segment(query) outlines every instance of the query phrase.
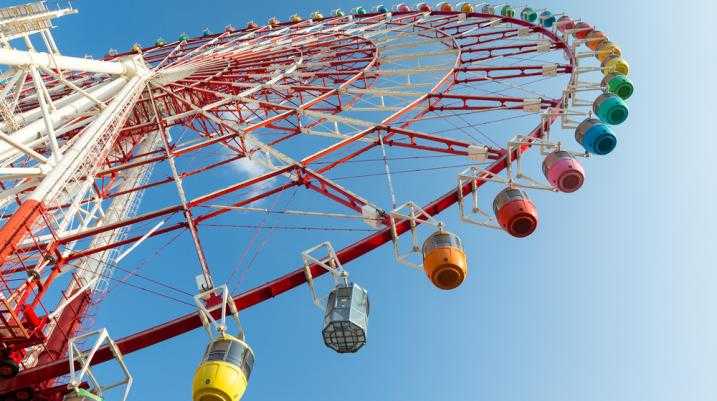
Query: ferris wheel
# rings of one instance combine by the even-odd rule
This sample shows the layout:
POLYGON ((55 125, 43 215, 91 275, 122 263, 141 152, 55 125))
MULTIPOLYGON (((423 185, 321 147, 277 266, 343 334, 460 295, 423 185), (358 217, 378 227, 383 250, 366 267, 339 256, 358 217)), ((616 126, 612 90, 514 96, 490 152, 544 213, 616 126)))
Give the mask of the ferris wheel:
POLYGON ((626 121, 633 88, 620 47, 591 24, 554 10, 502 4, 417 4, 329 11, 226 28, 220 32, 202 31, 197 37, 182 32, 174 41, 160 38, 151 46, 133 45, 125 52, 112 50, 100 60, 62 55, 51 33, 53 19, 77 13, 72 7, 51 9, 39 2, 0 10, 0 206, 3 212, 0 233, 0 396, 4 400, 103 400, 114 388, 126 400, 133 378, 122 356, 204 326, 211 339, 193 380, 193 401, 231 401, 241 399, 252 373, 254 353, 239 321, 239 312, 307 283, 308 296, 323 312, 322 338, 326 345, 339 353, 357 352, 367 341, 369 308, 368 287, 349 280, 349 269, 360 268, 358 258, 383 245, 392 247, 396 265, 419 271, 414 280, 427 280, 440 290, 453 290, 469 278, 469 254, 456 232, 460 229, 494 229, 497 242, 502 236, 528 237, 539 227, 537 193, 555 194, 554 202, 567 202, 588 176, 581 160, 610 153, 617 145, 616 125, 626 121), (135 266, 125 264, 138 253, 171 252, 172 243, 182 232, 195 257, 182 268, 195 271, 157 284, 171 290, 179 279, 193 282, 197 311, 114 341, 107 330, 94 328, 86 318, 118 282, 117 275, 142 278, 135 266), (297 256, 280 267, 264 268, 253 282, 246 278, 249 268, 281 231, 289 231, 281 247, 297 256), (112 360, 119 367, 120 379, 108 381, 94 374, 91 366, 112 360), (238 269, 216 261, 230 250, 243 252, 238 269), (448 213, 465 226, 448 226, 448 213))

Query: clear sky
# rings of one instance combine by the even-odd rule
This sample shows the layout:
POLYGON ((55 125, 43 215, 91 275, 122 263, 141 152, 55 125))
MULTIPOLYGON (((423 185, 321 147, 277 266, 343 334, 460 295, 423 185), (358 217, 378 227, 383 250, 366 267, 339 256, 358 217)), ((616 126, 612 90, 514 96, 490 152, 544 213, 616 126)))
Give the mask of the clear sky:
MULTIPOLYGON (((630 101, 630 120, 619 128, 620 146, 608 157, 587 162, 589 180, 579 193, 540 205, 543 225, 532 238, 517 241, 503 234, 462 227, 460 231, 471 254, 471 277, 458 291, 448 294, 436 291, 422 278, 396 266, 387 247, 372 253, 350 266, 356 280, 369 289, 372 302, 369 344, 356 355, 337 355, 324 347, 320 338, 321 312, 311 307, 306 289, 300 288, 242 314, 257 361, 245 400, 337 400, 636 401, 703 401, 714 399, 717 338, 714 309, 717 279, 714 262, 716 218, 712 142, 714 130, 714 18, 717 8, 713 1, 544 1, 534 6, 564 11, 593 23, 620 44, 631 65, 637 92, 630 101)), ((264 21, 274 14, 285 20, 291 14, 356 6, 348 1, 111 1, 74 1, 81 14, 59 20, 55 36, 65 54, 102 56, 108 48, 126 49, 135 41, 150 45, 158 35, 173 40, 182 30, 198 35, 205 26, 217 31, 227 24, 243 25, 248 20, 264 21)), ((131 400, 190 400, 191 374, 207 340, 201 331, 197 331, 126 358, 136 380, 131 400)), ((119 287, 99 310, 98 324, 106 324, 117 338, 189 309, 162 299, 141 297, 131 288, 119 287)), ((191 289, 191 275, 176 272, 195 267, 190 250, 155 258, 143 272, 160 280, 191 289)), ((299 263, 298 255, 284 253, 280 244, 271 244, 272 262, 293 270, 299 263)))

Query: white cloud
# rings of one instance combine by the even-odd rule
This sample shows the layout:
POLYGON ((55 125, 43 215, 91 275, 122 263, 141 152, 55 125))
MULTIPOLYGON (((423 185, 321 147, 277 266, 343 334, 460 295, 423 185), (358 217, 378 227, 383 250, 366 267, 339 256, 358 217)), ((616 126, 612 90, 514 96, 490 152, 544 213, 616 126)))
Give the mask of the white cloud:
MULTIPOLYGON (((251 158, 246 157, 233 162, 231 165, 234 170, 239 173, 242 181, 260 176, 270 171, 268 167, 272 164, 269 162, 268 157, 260 153, 254 153, 251 158)), ((256 183, 248 187, 248 193, 247 197, 253 197, 273 187, 276 181, 276 177, 256 183)), ((255 205, 261 202, 261 200, 254 203, 255 205)))

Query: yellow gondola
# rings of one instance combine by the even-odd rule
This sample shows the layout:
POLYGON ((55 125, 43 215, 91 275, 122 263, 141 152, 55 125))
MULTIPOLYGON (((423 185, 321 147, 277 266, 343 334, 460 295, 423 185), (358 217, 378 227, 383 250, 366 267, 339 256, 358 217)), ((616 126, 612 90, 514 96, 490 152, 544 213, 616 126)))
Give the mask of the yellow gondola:
POLYGON ((617 73, 625 76, 629 75, 630 67, 626 60, 619 56, 615 55, 607 58, 603 61, 601 66, 603 74, 606 75, 617 73))
POLYGON ((241 399, 247 387, 249 378, 254 364, 254 355, 250 346, 243 340, 225 333, 221 333, 209 344, 200 364, 195 373, 192 387, 193 401, 237 401, 241 399))
POLYGON ((462 13, 473 13, 475 10, 472 4, 467 2, 460 4, 460 6, 459 7, 462 13))
POLYGON ((596 57, 602 64, 607 58, 615 56, 620 57, 622 56, 622 52, 620 48, 617 44, 608 41, 601 44, 596 50, 596 57))

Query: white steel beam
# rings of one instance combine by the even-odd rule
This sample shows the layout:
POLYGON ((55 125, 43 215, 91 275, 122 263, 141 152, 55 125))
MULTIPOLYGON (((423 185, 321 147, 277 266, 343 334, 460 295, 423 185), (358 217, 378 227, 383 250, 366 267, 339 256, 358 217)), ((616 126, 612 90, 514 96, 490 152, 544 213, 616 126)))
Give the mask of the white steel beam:
MULTIPOLYGON (((109 146, 108 142, 113 142, 116 132, 108 132, 113 130, 118 132, 120 127, 116 124, 118 119, 126 117, 128 110, 136 100, 146 84, 147 75, 139 75, 130 79, 108 106, 89 126, 84 129, 79 138, 63 155, 57 165, 35 189, 30 198, 38 201, 51 202, 56 195, 74 178, 79 178, 78 174, 84 177, 94 173, 90 171, 81 171, 87 160, 94 159, 98 165, 101 161, 94 158, 102 156, 90 154, 98 148, 105 148, 109 146)), ((72 194, 78 196, 83 194, 72 194)))
POLYGON ((66 79, 62 76, 58 74, 51 70, 44 67, 40 67, 45 73, 61 82, 69 88, 76 92, 77 92, 93 101, 103 110, 106 106, 105 104, 91 94, 78 86, 74 83, 66 79))
POLYGON ((51 99, 49 95, 45 96, 47 94, 44 82, 41 77, 35 66, 32 66, 30 69, 38 96, 38 100, 44 119, 46 136, 49 140, 50 147, 52 151, 52 159, 57 160, 61 155, 58 142, 55 133, 54 125, 50 117, 50 112, 55 109, 51 99))
MULTIPOLYGON (((78 97, 72 102, 50 113, 49 117, 53 125, 56 126, 70 118, 86 111, 96 106, 94 101, 85 97, 78 93, 78 97)), ((12 133, 8 134, 18 143, 26 145, 44 137, 47 132, 44 119, 39 119, 12 133)), ((91 92, 96 98, 102 101, 107 99, 113 96, 129 84, 126 78, 117 78, 117 79, 91 92)), ((0 143, 0 160, 4 159, 13 153, 7 154, 8 151, 12 151, 12 146, 5 143, 0 143)), ((37 109, 38 117, 42 115, 41 110, 37 109)))
POLYGON ((41 162, 45 163, 49 160, 29 147, 17 142, 11 137, 0 131, 0 140, 6 142, 6 143, 24 153, 25 153, 41 162))
MULTIPOLYGON (((107 81, 96 85, 90 88, 84 89, 87 93, 98 99, 105 100, 118 91, 121 86, 120 82, 125 83, 126 79, 122 77, 118 77, 113 80, 107 81), (109 86, 114 86, 114 89, 105 89, 109 86)), ((22 113, 16 113, 15 117, 27 124, 42 117, 42 113, 40 108, 36 107, 22 113)), ((62 107, 75 102, 83 95, 78 92, 73 92, 63 97, 53 99, 54 108, 58 109, 62 107)), ((38 93, 33 93, 23 98, 23 101, 30 102, 35 101, 38 97, 38 93)), ((66 90, 64 86, 59 85, 47 91, 51 94, 57 93, 58 90, 66 90)), ((7 132, 14 130, 10 130, 0 122, 0 128, 7 132)), ((82 84, 86 79, 74 81, 76 85, 82 84)), ((15 94, 18 95, 22 88, 18 89, 15 94)), ((13 101, 16 103, 19 97, 13 101)))
POLYGON ((0 179, 4 180, 11 179, 40 176, 44 175, 42 169, 33 167, 10 167, 8 168, 0 168, 0 179))
POLYGON ((126 75, 131 76, 137 74, 137 64, 128 59, 120 62, 97 60, 75 57, 64 56, 39 52, 35 52, 12 49, 4 49, 0 48, 0 64, 15 66, 35 65, 41 67, 96 73, 103 73, 115 75, 126 75))

